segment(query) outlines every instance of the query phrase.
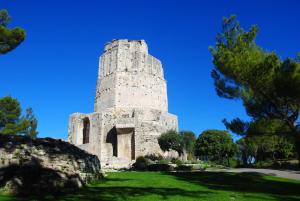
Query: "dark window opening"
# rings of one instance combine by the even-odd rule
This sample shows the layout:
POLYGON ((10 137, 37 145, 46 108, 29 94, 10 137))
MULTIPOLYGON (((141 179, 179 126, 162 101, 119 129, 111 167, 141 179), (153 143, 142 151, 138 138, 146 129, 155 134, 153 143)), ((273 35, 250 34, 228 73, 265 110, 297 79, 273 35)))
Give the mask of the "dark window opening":
POLYGON ((117 132, 115 127, 114 127, 107 133, 106 142, 107 143, 111 143, 112 145, 112 151, 113 156, 118 157, 117 148, 117 132))
POLYGON ((83 121, 83 144, 89 143, 90 126, 90 122, 88 118, 84 118, 83 121))

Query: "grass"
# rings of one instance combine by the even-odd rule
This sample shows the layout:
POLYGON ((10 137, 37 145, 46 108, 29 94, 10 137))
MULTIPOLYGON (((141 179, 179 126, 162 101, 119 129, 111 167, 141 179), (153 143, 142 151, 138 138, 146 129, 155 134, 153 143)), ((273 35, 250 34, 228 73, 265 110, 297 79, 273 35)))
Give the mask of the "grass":
MULTIPOLYGON (((35 200, 40 199, 44 200, 85 201, 94 201, 98 200, 109 201, 141 200, 146 201, 167 200, 178 201, 201 200, 224 201, 263 200, 288 200, 293 201, 300 200, 300 181, 291 180, 269 176, 265 176, 255 173, 238 173, 204 172, 166 173, 152 172, 117 172, 113 173, 109 173, 106 179, 90 185, 75 192, 54 196, 48 196, 41 198, 28 198, 25 200, 35 200)), ((24 200, 21 198, 17 198, 3 195, 2 193, 0 200, 24 200)))

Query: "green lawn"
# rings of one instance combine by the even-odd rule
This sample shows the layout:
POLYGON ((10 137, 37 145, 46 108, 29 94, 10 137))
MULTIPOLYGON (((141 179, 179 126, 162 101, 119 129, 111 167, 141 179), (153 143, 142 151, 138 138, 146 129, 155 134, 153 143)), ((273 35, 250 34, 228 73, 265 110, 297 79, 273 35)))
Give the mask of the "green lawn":
MULTIPOLYGON (((42 200, 63 200, 70 201, 74 200, 91 201, 101 200, 106 201, 143 200, 152 201, 161 200, 184 201, 193 200, 230 201, 235 200, 239 201, 246 200, 289 200, 293 201, 300 200, 300 182, 268 176, 264 176, 254 173, 226 173, 204 172, 180 173, 137 172, 118 172, 114 173, 109 173, 106 179, 72 193, 70 193, 54 197, 49 196, 42 200)), ((0 200, 22 200, 3 195, 0 200)))

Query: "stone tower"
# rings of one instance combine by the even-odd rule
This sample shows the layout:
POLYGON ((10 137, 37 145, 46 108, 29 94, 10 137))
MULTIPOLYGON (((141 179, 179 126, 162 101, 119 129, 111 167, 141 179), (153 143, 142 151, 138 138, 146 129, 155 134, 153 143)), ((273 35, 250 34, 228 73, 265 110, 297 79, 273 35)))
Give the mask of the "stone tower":
POLYGON ((102 167, 119 168, 126 167, 134 161, 136 157, 143 155, 154 153, 158 153, 163 154, 158 145, 157 138, 160 134, 171 129, 178 130, 177 116, 168 113, 168 105, 166 83, 161 62, 157 59, 149 54, 147 45, 144 40, 125 40, 115 40, 105 45, 104 52, 100 58, 98 76, 94 109, 93 113, 87 114, 75 113, 70 116, 69 125, 69 132, 68 141, 83 149, 98 156, 101 162, 102 167))

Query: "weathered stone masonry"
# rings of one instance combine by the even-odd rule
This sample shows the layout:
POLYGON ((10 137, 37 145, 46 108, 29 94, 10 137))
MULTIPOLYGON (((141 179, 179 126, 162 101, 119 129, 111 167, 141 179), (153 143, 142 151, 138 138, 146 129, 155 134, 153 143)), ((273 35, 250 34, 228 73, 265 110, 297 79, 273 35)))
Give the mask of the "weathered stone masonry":
POLYGON ((144 40, 128 40, 114 40, 106 45, 100 59, 95 101, 94 112, 89 114, 74 113, 70 116, 69 125, 69 141, 83 149, 98 156, 101 162, 101 166, 105 168, 112 167, 114 168, 125 167, 134 161, 137 156, 153 153, 158 153, 163 154, 157 142, 157 137, 162 133, 168 130, 173 129, 178 130, 178 125, 177 116, 168 113, 168 106, 166 82, 161 62, 154 57, 148 54, 148 47, 144 40))

